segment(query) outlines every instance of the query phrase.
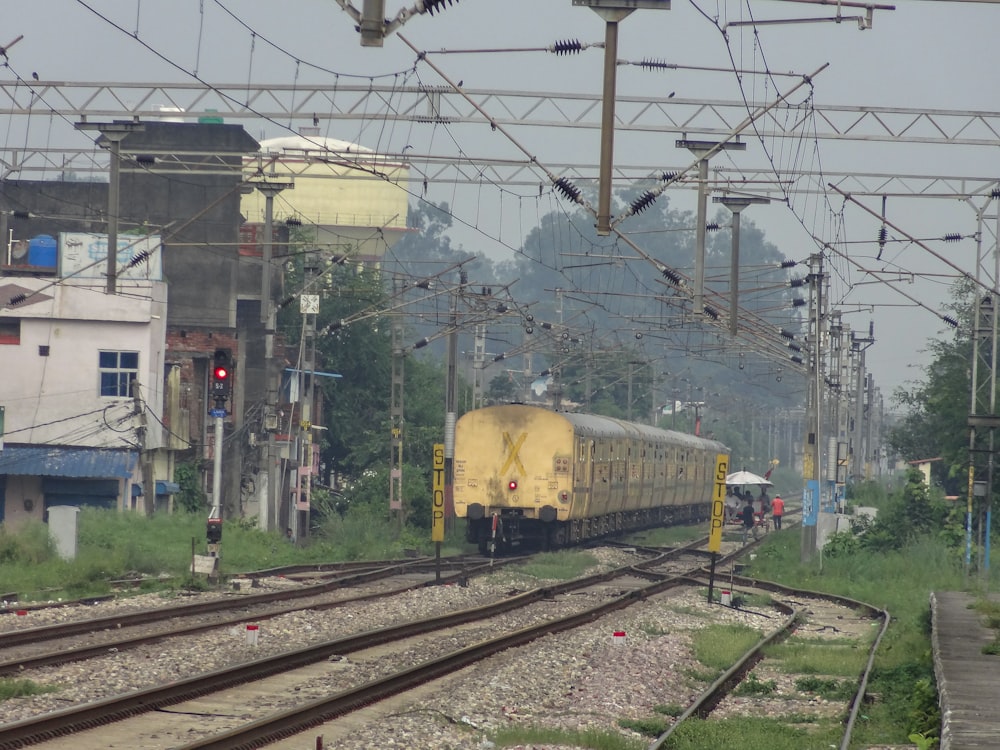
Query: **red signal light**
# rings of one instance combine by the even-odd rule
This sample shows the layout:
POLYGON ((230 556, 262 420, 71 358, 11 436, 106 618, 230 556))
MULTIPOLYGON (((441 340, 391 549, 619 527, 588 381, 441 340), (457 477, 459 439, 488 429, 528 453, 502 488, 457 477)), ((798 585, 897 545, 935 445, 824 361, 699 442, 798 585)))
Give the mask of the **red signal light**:
POLYGON ((511 491, 517 490, 518 484, 516 480, 510 480, 508 483, 508 489, 511 491))
POLYGON ((212 375, 211 390, 216 401, 223 401, 229 398, 231 394, 232 357, 230 351, 225 349, 217 349, 214 354, 211 370, 212 375))

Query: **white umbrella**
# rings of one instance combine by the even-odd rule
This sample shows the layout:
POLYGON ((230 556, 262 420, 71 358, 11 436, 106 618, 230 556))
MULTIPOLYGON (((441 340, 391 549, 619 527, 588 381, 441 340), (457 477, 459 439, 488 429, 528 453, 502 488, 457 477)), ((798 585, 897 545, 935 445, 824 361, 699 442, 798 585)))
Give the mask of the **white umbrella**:
POLYGON ((727 475, 726 480, 726 485, 737 486, 747 485, 768 486, 773 486, 769 480, 765 478, 750 472, 743 470, 727 475))

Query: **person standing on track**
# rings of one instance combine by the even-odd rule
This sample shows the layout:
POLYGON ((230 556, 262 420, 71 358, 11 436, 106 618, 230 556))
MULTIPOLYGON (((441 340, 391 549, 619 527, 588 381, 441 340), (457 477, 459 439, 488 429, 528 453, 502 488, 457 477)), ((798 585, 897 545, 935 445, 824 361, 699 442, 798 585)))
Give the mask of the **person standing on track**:
POLYGON ((739 490, 735 490, 731 487, 727 487, 727 492, 724 503, 726 523, 733 523, 738 520, 740 508, 740 496, 736 494, 739 490))
POLYGON ((754 540, 758 539, 756 523, 756 515, 754 510, 752 496, 747 492, 744 499, 745 504, 740 514, 740 518, 742 522, 742 544, 747 545, 749 533, 752 533, 754 540))
POLYGON ((782 520, 784 508, 784 503, 780 495, 776 494, 771 504, 772 517, 775 530, 780 530, 782 527, 782 520))

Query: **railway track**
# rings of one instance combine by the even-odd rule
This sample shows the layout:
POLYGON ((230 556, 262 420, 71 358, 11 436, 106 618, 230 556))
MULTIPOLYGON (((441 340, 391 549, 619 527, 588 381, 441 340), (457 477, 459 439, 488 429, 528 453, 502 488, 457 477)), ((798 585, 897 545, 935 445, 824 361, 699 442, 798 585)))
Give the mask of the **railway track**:
POLYGON ((694 701, 671 728, 654 743, 648 750, 660 750, 685 720, 695 717, 706 719, 745 681, 752 670, 764 660, 767 647, 788 638, 799 624, 802 611, 808 609, 811 626, 815 632, 831 631, 837 639, 841 639, 846 623, 851 621, 842 614, 845 610, 855 614, 857 623, 878 625, 878 630, 869 641, 864 666, 857 678, 856 689, 848 704, 840 750, 847 750, 850 745, 852 732, 864 700, 875 656, 890 623, 890 615, 887 611, 859 601, 837 595, 788 588, 775 583, 735 576, 734 581, 743 592, 764 591, 783 599, 783 606, 788 607, 790 614, 774 632, 762 639, 694 701))
POLYGON ((246 580, 278 575, 284 577, 294 575, 325 579, 321 582, 257 594, 231 596, 194 603, 153 608, 18 630, 3 632, 0 653, 0 676, 18 675, 27 669, 56 665, 157 642, 166 638, 195 634, 216 628, 245 624, 248 618, 265 620, 305 609, 320 611, 379 598, 389 597, 426 586, 460 581, 503 565, 515 563, 522 558, 513 558, 496 563, 480 558, 461 557, 438 566, 426 559, 373 565, 301 566, 247 575, 246 580), (375 589, 352 597, 348 592, 363 585, 375 589), (81 646, 80 639, 90 641, 81 646), (284 606, 290 600, 296 604, 284 606))
MULTIPOLYGON (((232 728, 215 731, 203 726, 178 730, 164 747, 178 747, 177 737, 205 736, 181 745, 184 749, 281 746, 281 738, 293 737, 300 748, 305 738, 296 735, 385 700, 390 696, 409 695, 411 691, 499 653, 599 621, 609 615, 680 587, 704 586, 707 556, 695 550, 675 550, 669 554, 601 575, 526 592, 492 605, 371 631, 194 678, 162 688, 132 694, 9 725, 0 732, 0 749, 40 743, 57 750, 62 735, 63 747, 107 747, 107 744, 86 744, 87 727, 102 726, 101 738, 111 729, 105 723, 119 721, 122 729, 130 722, 120 720, 155 711, 161 723, 168 714, 173 722, 179 714, 198 713, 198 695, 224 701, 219 691, 238 691, 253 682, 359 653, 407 647, 399 645, 434 633, 439 642, 442 635, 478 627, 475 623, 500 616, 503 611, 525 613, 528 607, 543 608, 560 599, 583 599, 580 592, 588 591, 601 602, 554 619, 542 614, 539 622, 496 636, 474 639, 448 651, 433 659, 423 659, 341 690, 325 690, 329 694, 270 712, 267 716, 244 717, 232 728)), ((886 627, 888 616, 861 603, 809 592, 798 592, 730 574, 729 585, 748 591, 766 591, 776 597, 775 609, 782 612, 781 627, 772 631, 691 704, 670 731, 689 719, 710 716, 762 659, 767 646, 784 638, 795 625, 802 601, 836 603, 886 627)), ((872 657, 859 680, 857 693, 851 704, 842 748, 848 748, 850 732, 863 698, 872 657)), ((877 638, 871 646, 871 655, 877 647, 877 638)), ((426 654, 427 645, 415 647, 426 654)), ((660 739, 666 744, 670 733, 660 739)), ((529 621, 533 616, 517 615, 529 621)))
MULTIPOLYGON (((687 709, 668 732, 656 740, 650 749, 666 747, 670 737, 676 729, 692 718, 706 719, 727 701, 765 659, 765 651, 803 627, 803 616, 807 617, 810 629, 815 633, 830 632, 835 640, 842 640, 853 628, 867 644, 868 654, 864 667, 858 676, 856 693, 842 708, 832 707, 844 719, 840 748, 846 750, 850 745, 853 728, 864 699, 874 655, 889 623, 888 613, 863 603, 837 596, 791 589, 737 576, 732 580, 741 593, 768 592, 779 598, 773 601, 775 626, 705 690, 687 709), (879 631, 869 641, 868 636, 875 625, 879 631)), ((229 748, 292 747, 291 743, 280 744, 283 738, 291 737, 313 726, 318 726, 397 693, 411 689, 506 649, 531 643, 541 634, 548 635, 592 622, 584 612, 557 622, 479 644, 472 648, 448 654, 438 659, 311 703, 281 712, 253 724, 186 744, 179 750, 201 750, 229 748)), ((636 588, 629 596, 645 599, 663 590, 658 582, 647 589, 636 588)), ((319 734, 316 741, 316 748, 340 746, 323 744, 319 734)), ((526 655, 522 662, 529 665, 532 659, 526 655)), ((703 576, 693 580, 705 583, 703 576)))
MULTIPOLYGON (((332 710, 343 711, 345 706, 369 702, 378 694, 391 694, 519 644, 589 622, 609 612, 629 606, 644 597, 682 584, 685 580, 673 574, 650 572, 658 565, 662 565, 671 557, 689 553, 679 550, 633 566, 523 593, 485 606, 396 625, 310 646, 152 688, 10 724, 0 727, 0 748, 22 747, 155 710, 234 687, 366 649, 385 646, 430 633, 439 638, 443 629, 467 629, 470 623, 496 618, 504 613, 521 612, 534 605, 538 623, 528 628, 517 627, 499 638, 478 639, 429 663, 413 666, 396 676, 374 681, 379 684, 352 688, 332 710), (552 621, 549 611, 552 602, 562 597, 579 611, 552 621), (591 606, 579 593, 589 588, 598 604, 591 606), (607 587, 610 581, 616 581, 614 594, 607 587), (652 576, 655 583, 644 580, 652 576)), ((306 706, 304 718, 285 720, 298 727, 310 724, 318 714, 327 715, 331 709, 306 706)), ((704 563, 703 556, 693 555, 694 571, 704 563)), ((290 731, 285 723, 277 730, 283 734, 290 731)))

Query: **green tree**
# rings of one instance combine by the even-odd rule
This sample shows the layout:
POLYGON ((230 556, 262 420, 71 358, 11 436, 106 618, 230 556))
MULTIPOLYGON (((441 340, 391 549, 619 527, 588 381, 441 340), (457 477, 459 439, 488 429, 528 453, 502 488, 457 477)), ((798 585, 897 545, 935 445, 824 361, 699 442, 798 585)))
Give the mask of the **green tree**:
POLYGON ((924 373, 924 378, 908 390, 900 389, 894 395, 895 402, 906 409, 903 419, 889 433, 889 445, 907 460, 939 458, 943 461, 932 463, 932 477, 950 493, 958 492, 967 473, 969 438, 967 422, 971 389, 971 345, 967 332, 971 323, 970 307, 976 298, 969 283, 958 283, 953 291, 953 302, 948 306, 960 323, 960 328, 947 337, 930 341, 927 346, 934 357, 924 373))
POLYGON ((509 373, 503 373, 493 377, 490 382, 487 393, 487 399, 491 404, 508 403, 514 401, 518 394, 517 384, 509 373))

